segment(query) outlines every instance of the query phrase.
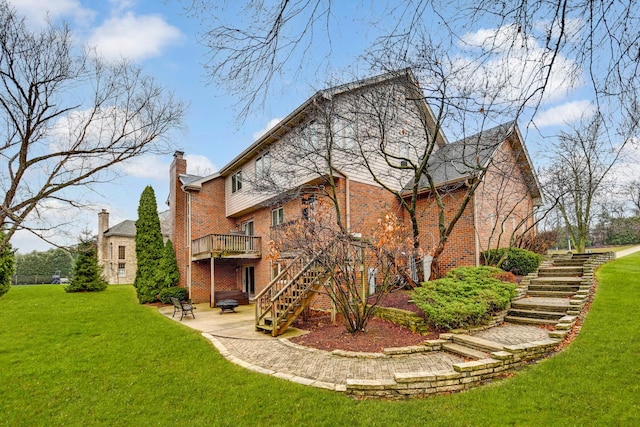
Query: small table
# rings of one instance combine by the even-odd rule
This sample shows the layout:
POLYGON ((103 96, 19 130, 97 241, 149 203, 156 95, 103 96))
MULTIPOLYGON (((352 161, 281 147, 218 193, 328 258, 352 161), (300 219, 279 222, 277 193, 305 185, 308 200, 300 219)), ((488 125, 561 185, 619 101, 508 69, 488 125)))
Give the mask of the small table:
POLYGON ((238 301, 233 299, 223 299, 225 300, 221 300, 216 303, 216 307, 219 307, 221 310, 220 314, 221 314, 225 311, 228 311, 235 312, 235 308, 239 305, 238 301))

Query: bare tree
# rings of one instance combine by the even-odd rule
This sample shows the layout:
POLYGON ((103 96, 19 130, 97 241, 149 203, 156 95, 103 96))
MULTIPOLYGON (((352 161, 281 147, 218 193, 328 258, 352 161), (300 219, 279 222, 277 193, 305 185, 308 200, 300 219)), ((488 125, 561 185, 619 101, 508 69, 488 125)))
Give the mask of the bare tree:
POLYGON ((623 191, 632 203, 633 208, 635 216, 640 216, 640 180, 634 180, 624 185, 623 191))
POLYGON ((353 5, 343 16, 333 0, 281 0, 267 4, 261 0, 252 0, 214 5, 204 0, 183 0, 186 9, 206 26, 201 41, 209 50, 207 69, 212 80, 224 85, 238 96, 245 114, 267 97, 281 74, 285 73, 290 78, 305 69, 317 70, 331 64, 334 36, 369 36, 372 40, 353 56, 371 52, 381 62, 390 54, 399 58, 411 57, 428 38, 446 44, 453 50, 468 50, 479 71, 489 75, 502 57, 509 67, 518 66, 527 69, 524 73, 514 70, 510 85, 530 88, 527 98, 517 100, 537 106, 543 94, 584 81, 589 82, 592 96, 599 104, 613 101, 625 115, 637 105, 637 89, 639 85, 637 42, 640 38, 640 20, 637 1, 620 2, 609 0, 595 3, 587 0, 569 1, 498 2, 486 0, 471 3, 463 0, 433 1, 381 1, 372 6, 365 2, 353 5), (218 9, 235 7, 246 19, 235 22, 224 22, 218 9), (470 32, 481 30, 484 35, 482 41, 470 36, 470 32))
MULTIPOLYGON (((305 263, 312 261, 316 269, 321 269, 329 285, 316 292, 330 299, 346 329, 351 333, 365 332, 368 321, 372 318, 379 303, 403 282, 398 280, 401 271, 406 268, 406 258, 400 255, 410 247, 410 238, 402 222, 392 213, 387 213, 378 220, 376 228, 369 236, 357 236, 340 229, 335 218, 336 212, 335 205, 327 197, 318 197, 312 216, 306 219, 285 224, 282 231, 283 240, 296 249, 297 254, 305 259, 305 263)), ((279 260, 282 247, 280 242, 273 242, 270 256, 274 261, 279 260)))
POLYGON ((631 138, 637 127, 624 128, 625 133, 620 135, 618 140, 613 141, 608 138, 603 117, 597 114, 594 118, 582 121, 580 125, 575 127, 571 133, 561 133, 554 148, 554 156, 550 165, 541 171, 545 181, 544 190, 552 198, 558 200, 557 207, 564 221, 567 232, 572 244, 578 252, 584 252, 597 202, 603 191, 612 191, 615 183, 608 179, 612 168, 619 160, 625 146, 631 143, 631 138))
POLYGON ((2 249, 17 230, 26 229, 42 237, 42 232, 28 222, 47 209, 46 204, 52 202, 81 206, 80 187, 86 191, 96 184, 113 179, 115 173, 113 166, 146 153, 165 153, 171 151, 167 139, 170 131, 181 124, 186 106, 139 69, 125 62, 107 63, 91 52, 75 46, 69 27, 50 23, 42 29, 30 30, 6 1, 0 3, 0 114, 3 125, 0 130, 0 155, 4 160, 0 168, 0 183, 3 193, 0 223, 7 233, 0 242, 2 249))

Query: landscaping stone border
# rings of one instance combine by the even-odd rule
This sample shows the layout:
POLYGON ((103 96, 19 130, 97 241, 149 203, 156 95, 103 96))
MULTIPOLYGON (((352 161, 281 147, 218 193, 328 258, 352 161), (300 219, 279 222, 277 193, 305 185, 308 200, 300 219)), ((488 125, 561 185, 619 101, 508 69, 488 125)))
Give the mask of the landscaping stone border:
MULTIPOLYGON (((358 398, 377 398, 400 399, 467 390, 503 376, 507 373, 533 361, 543 358, 552 353, 574 326, 582 309, 586 304, 591 286, 594 284, 594 271, 600 265, 615 259, 615 252, 610 252, 599 255, 595 255, 583 265, 583 280, 577 294, 571 298, 570 303, 574 308, 567 315, 559 319, 554 331, 550 331, 549 339, 515 345, 505 345, 502 350, 490 353, 490 358, 454 364, 450 371, 396 373, 393 380, 380 381, 347 379, 346 394, 358 398)), ((383 355, 405 355, 420 351, 441 351, 443 345, 453 341, 453 334, 440 334, 440 339, 425 341, 424 350, 411 347, 395 349, 386 349, 383 355)), ((524 296, 531 279, 538 277, 537 271, 524 277, 518 287, 517 299, 524 296)), ((392 308, 391 322, 395 315, 402 319, 410 317, 396 312, 414 313, 392 308)), ((553 261, 545 260, 541 266, 550 265, 553 261)), ((468 332, 460 330, 455 333, 468 332)))

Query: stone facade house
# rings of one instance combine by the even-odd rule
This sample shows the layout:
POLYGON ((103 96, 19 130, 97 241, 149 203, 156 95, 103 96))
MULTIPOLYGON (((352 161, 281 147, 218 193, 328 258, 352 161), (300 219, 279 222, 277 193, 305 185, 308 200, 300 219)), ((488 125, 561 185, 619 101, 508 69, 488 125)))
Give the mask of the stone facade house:
MULTIPOLYGON (((125 220, 111 227, 109 225, 109 213, 103 208, 98 214, 97 254, 99 262, 103 269, 103 275, 109 284, 130 284, 134 283, 137 269, 136 248, 135 242, 136 228, 134 220, 125 220)), ((169 238, 170 232, 168 228, 169 211, 164 211, 159 214, 162 235, 165 242, 169 238)))
MULTIPOLYGON (((317 92, 310 98, 216 173, 208 176, 187 175, 187 163, 183 152, 176 152, 170 170, 169 221, 181 275, 180 286, 186 287, 193 301, 213 303, 231 292, 243 292, 252 300, 288 268, 289 258, 273 260, 266 256, 270 249, 269 241, 276 239, 283 224, 308 218, 319 198, 326 196, 331 182, 332 196, 343 214, 342 220, 350 232, 367 237, 384 212, 393 212, 405 221, 409 221, 397 198, 383 187, 402 191, 409 179, 406 162, 417 162, 426 142, 433 144, 433 153, 427 166, 451 209, 460 205, 467 186, 478 180, 476 195, 470 200, 442 255, 444 269, 460 265, 478 265, 481 250, 507 244, 506 233, 531 228, 534 207, 541 203, 541 193, 521 136, 515 123, 508 123, 457 142, 448 143, 410 70, 404 70, 317 92), (379 153, 384 143, 385 156, 379 153)), ((418 203, 421 239, 428 248, 437 235, 437 217, 429 187, 421 184, 418 203)))

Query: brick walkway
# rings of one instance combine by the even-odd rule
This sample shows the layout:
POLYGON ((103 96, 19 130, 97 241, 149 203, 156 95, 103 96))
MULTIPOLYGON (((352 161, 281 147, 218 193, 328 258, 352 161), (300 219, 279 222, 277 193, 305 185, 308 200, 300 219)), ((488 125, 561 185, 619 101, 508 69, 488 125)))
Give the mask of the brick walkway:
MULTIPOLYGON (((398 373, 408 373, 451 372, 453 364, 464 362, 462 357, 444 351, 436 351, 390 356, 379 353, 359 354, 346 352, 342 355, 297 345, 284 338, 274 338, 255 331, 253 306, 240 306, 237 313, 220 315, 218 310, 211 309, 206 305, 198 305, 196 312, 196 319, 186 318, 180 323, 198 330, 230 361, 250 370, 307 385, 339 391, 346 391, 348 381, 370 381, 382 384, 394 382, 394 376, 398 373)), ((547 330, 534 326, 506 324, 474 334, 478 337, 504 345, 516 345, 548 339, 547 330)), ((171 308, 161 308, 160 312, 170 318, 172 313, 171 308)), ((302 331, 291 330, 286 333, 294 336, 302 331)))
POLYGON ((308 348, 293 344, 285 340, 252 340, 221 337, 213 337, 213 341, 225 356, 232 355, 259 371, 271 371, 287 375, 339 386, 346 384, 347 379, 392 381, 395 373, 422 372, 432 372, 450 370, 453 363, 459 363, 465 361, 460 357, 443 352, 434 352, 394 357, 352 357, 338 356, 326 351, 308 348))

